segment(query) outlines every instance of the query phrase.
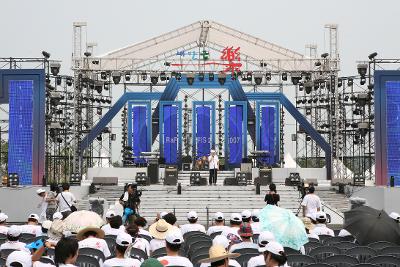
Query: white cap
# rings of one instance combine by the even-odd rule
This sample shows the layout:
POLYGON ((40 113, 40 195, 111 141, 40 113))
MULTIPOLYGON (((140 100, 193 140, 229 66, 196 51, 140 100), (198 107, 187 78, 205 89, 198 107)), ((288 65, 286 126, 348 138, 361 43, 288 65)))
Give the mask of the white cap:
POLYGON ((47 191, 43 189, 38 189, 36 192, 38 195, 42 193, 45 193, 47 191))
POLYGON ((243 219, 247 219, 251 218, 252 214, 250 210, 244 210, 244 212, 243 210, 241 214, 242 218, 243 219))
POLYGON ((399 221, 400 221, 400 215, 399 214, 395 212, 392 212, 388 215, 393 219, 399 221))
POLYGON ((162 212, 160 212, 160 218, 162 218, 169 213, 164 211, 162 212))
POLYGON ((178 245, 183 243, 184 241, 183 237, 180 231, 178 230, 174 230, 172 231, 166 235, 166 239, 165 239, 169 244, 173 244, 178 245))
POLYGON ((273 242, 269 242, 265 247, 259 248, 259 252, 261 252, 262 253, 267 251, 273 254, 277 255, 281 255, 284 251, 284 250, 283 246, 279 243, 275 241, 271 241, 273 242))
POLYGON ((265 246, 267 242, 268 243, 274 241, 275 241, 275 237, 273 233, 268 231, 264 231, 260 233, 258 240, 258 244, 261 246, 265 246))
POLYGON ((316 220, 326 220, 327 216, 326 218, 326 213, 321 211, 319 211, 314 215, 316 216, 316 220))
POLYGON ((22 234, 21 233, 20 227, 16 226, 17 225, 13 225, 11 226, 10 226, 7 232, 7 235, 14 237, 18 237, 22 234))
POLYGON ((213 239, 212 243, 213 247, 215 245, 220 245, 224 247, 226 250, 229 247, 230 243, 230 242, 226 236, 222 235, 218 235, 213 239))
POLYGON ((56 219, 61 220, 63 219, 63 216, 61 212, 55 212, 53 215, 53 220, 58 220, 56 219))
POLYGON ((254 209, 252 212, 252 217, 254 217, 259 218, 260 210, 258 209, 254 209))
POLYGON ((108 218, 114 217, 115 215, 115 211, 113 210, 108 210, 106 213, 105 217, 108 218))
POLYGON ((190 219, 197 219, 198 217, 197 212, 195 211, 190 211, 189 213, 188 211, 187 218, 190 219))
POLYGON ((36 214, 33 213, 29 215, 28 219, 36 219, 34 220, 39 221, 39 216, 36 214))
POLYGON ((7 220, 8 218, 8 216, 4 213, 0 213, 0 222, 3 222, 7 220))
POLYGON ((44 221, 42 223, 42 228, 49 230, 51 228, 52 222, 48 220, 44 221))
POLYGON ((230 220, 236 222, 242 222, 242 216, 240 214, 236 213, 232 213, 231 216, 230 220))
POLYGON ((128 245, 132 244, 132 236, 124 232, 121 232, 117 235, 116 240, 116 244, 117 244, 121 246, 130 246, 128 245))
POLYGON ((210 153, 215 153, 215 151, 216 150, 212 149, 211 148, 210 153))
POLYGON ((216 220, 220 220, 218 221, 224 220, 224 214, 221 212, 216 212, 214 216, 215 221, 216 220))
POLYGON ((31 255, 28 253, 24 251, 13 251, 7 258, 6 265, 7 267, 11 267, 11 264, 15 262, 21 263, 22 267, 30 267, 32 266, 32 262, 31 255))

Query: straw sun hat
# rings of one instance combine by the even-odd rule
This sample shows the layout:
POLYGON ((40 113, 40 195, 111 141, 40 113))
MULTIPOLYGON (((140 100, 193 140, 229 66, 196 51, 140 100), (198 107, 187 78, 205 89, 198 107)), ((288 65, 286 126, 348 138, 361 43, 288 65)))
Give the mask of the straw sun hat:
POLYGON ((209 258, 204 259, 199 261, 199 263, 211 263, 219 261, 225 259, 229 259, 238 257, 241 255, 238 253, 231 253, 227 252, 225 248, 221 245, 214 245, 210 247, 209 252, 209 258))
POLYGON ((156 239, 160 239, 161 240, 165 239, 167 234, 169 233, 167 232, 173 228, 173 227, 163 219, 160 219, 155 223, 150 226, 149 229, 150 234, 156 239))

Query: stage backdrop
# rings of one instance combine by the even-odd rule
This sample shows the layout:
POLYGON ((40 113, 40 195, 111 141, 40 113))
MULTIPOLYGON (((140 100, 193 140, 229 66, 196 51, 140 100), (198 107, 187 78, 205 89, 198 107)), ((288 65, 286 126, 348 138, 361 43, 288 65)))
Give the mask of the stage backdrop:
POLYGON ((178 153, 177 155, 178 149, 178 106, 166 105, 163 107, 164 113, 164 134, 163 138, 164 150, 164 157, 167 164, 178 164, 178 153))
POLYGON ((140 158, 141 152, 147 152, 151 150, 151 132, 151 108, 150 103, 143 103, 132 101, 130 101, 128 105, 128 145, 132 147, 132 151, 134 158, 134 163, 145 163, 144 159, 140 158))
POLYGON ((208 156, 210 154, 211 144, 211 139, 210 135, 211 129, 211 123, 210 118, 211 110, 210 106, 198 106, 200 107, 196 107, 196 116, 197 114, 196 123, 197 123, 196 128, 197 126, 196 133, 196 144, 197 142, 196 158, 198 159, 204 156, 208 156))
POLYGON ((243 149, 242 151, 243 133, 243 106, 237 105, 235 106, 230 106, 229 109, 228 142, 229 144, 229 164, 234 165, 239 165, 242 161, 243 149))

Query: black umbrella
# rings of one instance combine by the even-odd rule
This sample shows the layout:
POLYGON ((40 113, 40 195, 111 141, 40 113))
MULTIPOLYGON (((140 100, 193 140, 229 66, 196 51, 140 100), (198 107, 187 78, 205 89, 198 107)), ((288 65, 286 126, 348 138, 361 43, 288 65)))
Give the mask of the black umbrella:
POLYGON ((396 244, 400 244, 400 228, 398 224, 391 218, 388 215, 385 211, 381 210, 377 210, 367 206, 362 206, 351 210, 344 213, 344 228, 352 234, 357 240, 361 245, 367 245, 374 242, 381 241, 386 241, 391 242, 396 244))

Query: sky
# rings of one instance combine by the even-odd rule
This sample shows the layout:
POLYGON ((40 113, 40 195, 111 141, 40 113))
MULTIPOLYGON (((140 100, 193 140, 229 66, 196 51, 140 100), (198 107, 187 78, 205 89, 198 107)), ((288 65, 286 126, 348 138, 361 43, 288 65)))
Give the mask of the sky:
POLYGON ((72 24, 75 20, 88 22, 87 41, 99 43, 95 54, 100 54, 148 39, 200 20, 213 20, 265 40, 301 53, 305 53, 305 44, 313 43, 318 45, 318 54, 328 51, 328 36, 324 28, 325 23, 339 24, 339 47, 341 62, 342 75, 351 75, 356 73, 356 61, 365 60, 370 53, 376 51, 381 58, 394 58, 399 57, 400 38, 398 32, 400 24, 398 17, 400 1, 392 0, 373 1, 369 0, 337 0, 333 1, 315 0, 248 0, 244 1, 228 0, 212 0, 194 1, 170 0, 166 1, 156 0, 137 1, 133 0, 70 0, 66 1, 52 0, 2 0, 0 21, 1 29, 0 57, 40 57, 42 49, 50 52, 52 59, 62 60, 61 73, 70 74, 72 46, 72 24))

